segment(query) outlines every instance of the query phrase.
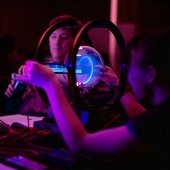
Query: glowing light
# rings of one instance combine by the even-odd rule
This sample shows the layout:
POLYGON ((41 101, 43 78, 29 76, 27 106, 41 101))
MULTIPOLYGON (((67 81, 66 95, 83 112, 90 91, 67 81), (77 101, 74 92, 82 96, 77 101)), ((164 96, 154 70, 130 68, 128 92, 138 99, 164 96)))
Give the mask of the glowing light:
POLYGON ((81 67, 81 62, 82 64, 84 59, 84 62, 88 62, 85 64, 90 63, 90 66, 89 64, 87 68, 85 65, 84 69, 88 69, 84 72, 89 73, 90 73, 88 76, 87 80, 86 81, 82 81, 83 84, 87 84, 91 79, 93 74, 94 69, 93 66, 93 62, 91 58, 87 56, 83 57, 80 59, 78 66, 79 64, 81 67))
POLYGON ((97 75, 95 71, 94 70, 96 65, 104 65, 104 63, 101 56, 96 49, 93 48, 89 46, 81 46, 80 45, 79 50, 76 56, 77 56, 76 66, 76 70, 80 70, 82 71, 81 74, 76 74, 77 82, 80 82, 75 85, 78 85, 80 88, 80 84, 79 84, 81 81, 81 86, 89 86, 89 87, 97 83, 96 75, 97 77, 97 75))

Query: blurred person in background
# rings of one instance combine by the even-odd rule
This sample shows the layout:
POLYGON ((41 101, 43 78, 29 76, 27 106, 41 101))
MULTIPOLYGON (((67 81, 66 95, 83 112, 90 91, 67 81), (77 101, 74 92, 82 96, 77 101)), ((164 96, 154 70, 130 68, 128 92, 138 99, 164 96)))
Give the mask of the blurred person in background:
MULTIPOLYGON (((53 25, 62 22, 62 25, 54 31, 52 33, 49 37, 47 44, 48 46, 48 50, 47 54, 44 55, 43 58, 42 62, 49 63, 66 64, 67 62, 67 58, 71 49, 74 38, 78 30, 80 29, 81 25, 81 21, 78 19, 72 16, 68 15, 63 15, 55 17, 48 23, 48 28, 53 25)), ((12 112, 24 114, 38 114, 47 115, 52 115, 50 107, 48 101, 44 100, 40 94, 34 86, 28 85, 24 93, 19 102, 15 103, 16 99, 11 100, 8 104, 8 109, 12 112)), ((60 80, 60 81, 69 97, 71 97, 68 92, 67 76, 63 74, 57 74, 57 75, 60 80)), ((14 87, 15 81, 12 80, 10 84, 8 86, 5 92, 5 94, 8 98, 12 98, 14 91, 15 93, 14 87)), ((22 73, 22 66, 20 65, 21 66, 18 70, 19 73, 22 73)))

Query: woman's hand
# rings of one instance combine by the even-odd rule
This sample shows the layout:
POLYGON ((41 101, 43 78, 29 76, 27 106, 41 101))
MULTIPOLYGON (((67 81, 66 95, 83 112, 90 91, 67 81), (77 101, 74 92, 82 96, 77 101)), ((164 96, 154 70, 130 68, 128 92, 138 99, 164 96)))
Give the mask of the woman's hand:
MULTIPOLYGON (((5 94, 7 97, 11 97, 12 96, 15 89, 15 87, 16 81, 12 79, 5 92, 5 94)), ((24 75, 23 74, 25 73, 23 71, 24 65, 21 65, 18 70, 18 74, 24 75)))
POLYGON ((14 80, 11 80, 11 82, 8 86, 5 92, 5 94, 7 97, 11 97, 13 95, 14 87, 13 86, 15 82, 14 80))
POLYGON ((55 75, 49 67, 41 64, 35 61, 28 60, 25 65, 24 65, 22 69, 23 73, 24 74, 17 74, 13 73, 12 75, 12 79, 26 83, 43 88, 45 88, 46 84, 54 78, 52 77, 56 77, 55 75))
POLYGON ((118 85, 119 83, 119 79, 117 75, 115 73, 111 67, 107 66, 98 66, 100 65, 96 66, 96 70, 101 73, 99 74, 98 72, 99 77, 100 76, 100 80, 104 82, 108 85, 118 85))

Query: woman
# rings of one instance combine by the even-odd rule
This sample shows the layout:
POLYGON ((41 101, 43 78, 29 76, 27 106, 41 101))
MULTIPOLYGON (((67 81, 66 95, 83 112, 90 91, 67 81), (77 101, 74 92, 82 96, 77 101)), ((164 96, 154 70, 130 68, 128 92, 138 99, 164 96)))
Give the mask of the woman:
MULTIPOLYGON (((72 16, 68 15, 62 15, 54 18, 49 22, 48 27, 49 27, 57 23, 62 23, 62 25, 53 32, 52 33, 49 37, 48 43, 49 47, 50 55, 46 56, 44 56, 43 61, 45 62, 62 64, 67 63, 67 56, 68 56, 75 36, 78 30, 80 29, 81 23, 78 19, 72 16)), ((21 99, 20 100, 15 98, 11 100, 11 98, 9 101, 7 105, 9 113, 10 112, 17 112, 24 114, 29 112, 29 114, 33 113, 34 114, 43 113, 47 114, 47 112, 51 112, 51 110, 48 103, 43 99, 42 98, 35 87, 29 85, 26 89, 21 99), (17 99, 17 103, 15 102, 17 99)), ((15 91, 14 87, 15 81, 12 80, 10 84, 8 86, 5 92, 5 95, 9 98, 12 96, 15 91)), ((66 88, 68 87, 67 82, 66 76, 63 74, 59 74, 57 75, 60 80, 61 84, 66 88)), ((21 66, 17 72, 22 73, 22 66, 21 66)))
POLYGON ((169 166, 169 147, 170 141, 169 137, 170 127, 170 99, 170 66, 169 62, 170 50, 170 31, 161 31, 145 34, 137 38, 131 43, 129 53, 129 58, 128 81, 135 96, 130 92, 125 92, 121 98, 121 102, 128 114, 132 115, 127 123, 118 127, 99 131, 92 133, 88 133, 70 105, 60 85, 59 81, 53 72, 49 68, 34 61, 27 61, 24 67, 24 75, 17 74, 13 74, 13 79, 33 84, 45 90, 47 94, 58 126, 69 148, 74 151, 78 152, 82 152, 87 154, 100 156, 119 157, 120 160, 125 160, 133 166, 149 168, 149 166, 159 168, 168 168, 165 166, 169 166), (145 101, 151 105, 151 109, 147 110, 139 103, 145 101))

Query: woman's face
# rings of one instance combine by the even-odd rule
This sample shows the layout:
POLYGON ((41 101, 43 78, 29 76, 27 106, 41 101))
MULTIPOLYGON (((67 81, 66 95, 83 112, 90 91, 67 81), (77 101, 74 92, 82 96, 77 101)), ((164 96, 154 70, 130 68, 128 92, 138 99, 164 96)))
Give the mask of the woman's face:
POLYGON ((50 35, 49 40, 49 46, 51 55, 53 62, 57 62, 63 64, 65 59, 66 55, 68 55, 69 52, 73 42, 73 37, 70 30, 67 28, 62 27, 57 29, 50 35))

